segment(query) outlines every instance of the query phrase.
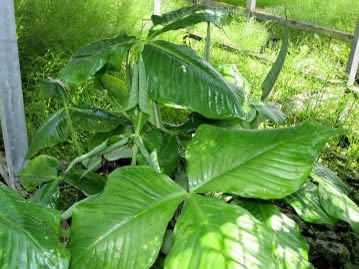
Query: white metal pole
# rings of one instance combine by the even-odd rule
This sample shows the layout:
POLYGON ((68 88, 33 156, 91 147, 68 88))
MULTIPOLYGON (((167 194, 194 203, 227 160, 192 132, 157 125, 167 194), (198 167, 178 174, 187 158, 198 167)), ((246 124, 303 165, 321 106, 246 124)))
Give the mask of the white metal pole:
POLYGON ((354 84, 359 65, 359 17, 358 19, 356 29, 354 36, 352 47, 348 62, 347 68, 349 75, 348 84, 349 86, 353 86, 354 84))
POLYGON ((247 9, 250 11, 254 11, 256 8, 256 0, 247 0, 247 9))
POLYGON ((23 99, 19 60, 18 47, 16 35, 16 26, 13 0, 1 0, 0 3, 0 114, 2 130, 9 176, 9 184, 11 188, 16 189, 17 182, 17 174, 22 167, 28 146, 26 125, 25 120, 23 99))
POLYGON ((161 0, 154 0, 154 9, 153 14, 156 15, 160 16, 161 14, 161 0))

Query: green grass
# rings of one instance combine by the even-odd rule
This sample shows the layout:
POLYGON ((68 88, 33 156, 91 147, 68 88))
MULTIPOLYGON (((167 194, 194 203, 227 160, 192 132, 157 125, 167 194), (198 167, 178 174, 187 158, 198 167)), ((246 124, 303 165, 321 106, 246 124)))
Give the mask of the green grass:
MULTIPOLYGON (((137 36, 143 23, 142 19, 151 15, 152 2, 144 0, 136 1, 118 1, 112 0, 96 1, 72 1, 41 1, 16 0, 19 40, 26 115, 30 137, 43 120, 59 106, 53 101, 44 99, 39 95, 37 86, 39 82, 49 76, 55 76, 60 68, 64 66, 72 51, 92 40, 111 36, 120 31, 126 31, 137 36)), ((331 143, 326 153, 334 153, 341 156, 341 169, 358 170, 359 146, 358 131, 359 125, 359 113, 358 102, 352 93, 345 94, 345 66, 350 48, 347 44, 309 33, 303 33, 299 31, 291 31, 289 54, 282 73, 270 98, 272 101, 280 104, 289 117, 287 126, 308 120, 315 120, 334 127, 343 127, 349 130, 350 147, 343 148, 337 147, 337 140, 331 143), (292 100, 305 93, 314 95, 304 103, 301 111, 293 110, 292 100), (323 92, 333 92, 338 93, 337 97, 323 100, 323 92), (351 111, 342 120, 340 117, 346 107, 351 111), (328 83, 333 80, 342 82, 338 84, 328 83)), ((231 53, 212 44, 211 64, 233 63, 237 65, 240 71, 252 85, 252 98, 260 97, 260 86, 279 50, 282 29, 278 26, 270 23, 265 24, 240 16, 235 16, 231 23, 224 27, 224 31, 213 28, 213 40, 234 45, 241 49, 236 53, 231 53)), ((72 102, 92 104, 111 109, 104 95, 93 90, 91 84, 71 89, 72 102)), ((75 155, 72 143, 65 143, 46 152, 62 159, 70 159, 75 155)), ((268 1, 257 1, 265 7, 272 8, 271 12, 278 13, 282 12, 281 1, 268 1)), ((173 0, 164 2, 163 11, 169 11, 189 3, 185 1, 173 0)), ((165 118, 179 123, 185 113, 174 113, 166 108, 165 118)), ((179 44, 183 42, 183 33, 169 33, 162 37, 179 44)), ((191 40, 188 44, 203 56, 204 43, 191 40)), ((299 9, 292 8, 298 15, 309 16, 305 8, 316 7, 303 0, 302 14, 299 9)), ((345 22, 349 15, 336 12, 332 17, 339 17, 338 21, 345 22)), ((191 29, 205 36, 205 24, 191 29)), ((332 8, 340 10, 340 5, 349 1, 339 0, 332 8)), ((87 134, 81 134, 81 140, 85 151, 87 134)), ((326 18, 323 23, 330 22, 330 18, 326 18)), ((344 29, 351 24, 350 18, 344 29)), ((298 1, 290 1, 293 5, 298 1)))
MULTIPOLYGON (((355 0, 276 0, 257 0, 257 8, 262 9, 266 9, 268 12, 279 15, 285 15, 285 9, 288 17, 294 19, 301 20, 343 31, 354 32, 355 27, 359 14, 359 1, 355 0)), ((239 6, 246 7, 247 0, 221 0, 217 1, 239 6)))

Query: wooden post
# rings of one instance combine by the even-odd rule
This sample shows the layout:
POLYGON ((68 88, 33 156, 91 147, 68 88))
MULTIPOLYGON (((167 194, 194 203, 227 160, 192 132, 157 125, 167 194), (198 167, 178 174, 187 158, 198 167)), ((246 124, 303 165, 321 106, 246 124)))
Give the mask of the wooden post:
POLYGON ((256 0, 247 0, 247 8, 249 12, 254 11, 256 8, 256 0))
POLYGON ((348 85, 349 86, 353 86, 354 84, 359 65, 359 17, 358 19, 356 29, 354 36, 352 47, 348 62, 347 69, 349 74, 348 85))
POLYGON ((16 189, 18 181, 17 174, 22 167, 28 146, 26 125, 25 120, 23 99, 19 60, 16 32, 16 26, 13 0, 2 0, 0 3, 0 114, 3 138, 6 154, 6 158, 9 177, 8 183, 11 188, 16 189))
POLYGON ((159 0, 154 0, 154 9, 153 14, 159 16, 161 15, 161 1, 159 0))

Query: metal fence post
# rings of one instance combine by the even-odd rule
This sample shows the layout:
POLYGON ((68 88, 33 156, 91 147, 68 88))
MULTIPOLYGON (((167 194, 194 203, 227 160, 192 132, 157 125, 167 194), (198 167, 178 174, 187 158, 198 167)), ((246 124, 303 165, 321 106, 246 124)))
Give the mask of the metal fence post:
POLYGON ((348 84, 349 86, 353 86, 354 84, 359 65, 359 17, 358 19, 356 29, 355 34, 354 32, 354 37, 352 45, 352 47, 348 62, 347 69, 347 70, 349 74, 348 84))
POLYGON ((25 120, 23 99, 18 50, 16 31, 16 26, 13 0, 2 0, 0 3, 0 114, 3 138, 6 154, 7 165, 9 176, 8 183, 11 188, 16 189, 17 183, 17 174, 22 167, 28 146, 26 125, 25 120))
POLYGON ((256 8, 256 0, 247 0, 247 8, 249 12, 254 11, 256 8))
POLYGON ((154 0, 154 9, 153 14, 159 16, 161 15, 161 1, 159 0, 154 0))

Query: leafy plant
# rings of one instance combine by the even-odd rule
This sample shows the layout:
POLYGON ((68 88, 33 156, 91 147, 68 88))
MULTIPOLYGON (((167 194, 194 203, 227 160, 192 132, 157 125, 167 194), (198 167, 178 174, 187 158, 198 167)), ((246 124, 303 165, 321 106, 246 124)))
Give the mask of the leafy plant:
MULTIPOLYGON (((348 186, 325 168, 317 166, 312 169, 326 141, 341 132, 315 123, 307 123, 293 127, 273 129, 252 129, 265 119, 280 120, 284 117, 280 111, 261 101, 248 101, 249 85, 234 66, 223 66, 220 72, 189 48, 154 38, 165 32, 180 29, 201 22, 210 22, 221 28, 225 13, 200 5, 178 10, 165 15, 152 17, 153 25, 145 40, 121 34, 114 38, 94 42, 77 51, 59 76, 64 82, 77 84, 92 81, 100 90, 109 92, 117 112, 68 104, 66 97, 68 87, 61 81, 47 81, 44 86, 49 96, 60 97, 65 107, 48 118, 34 136, 27 157, 33 157, 43 149, 63 141, 69 137, 76 140, 75 126, 92 133, 90 152, 80 155, 67 165, 49 156, 41 155, 31 159, 20 175, 22 186, 32 194, 30 199, 24 200, 4 186, 0 185, 0 264, 4 267, 21 267, 72 268, 190 268, 311 268, 308 258, 308 246, 297 225, 274 204, 272 200, 283 200, 290 204, 305 221, 320 223, 333 223, 338 220, 347 221, 358 233, 359 209, 348 197, 348 186), (71 206, 61 217, 63 226, 71 225, 71 232, 63 241, 69 240, 66 250, 59 242, 60 217, 58 211, 39 207, 56 208, 60 184, 69 184, 81 191, 87 197, 71 206), (161 109, 163 105, 186 108, 193 112, 183 124, 171 125, 161 120, 161 109), (104 164, 121 160, 129 163, 110 172, 106 180, 99 170, 104 164), (20 235, 26 239, 25 254, 21 253, 16 240, 20 235), (120 79, 124 66, 127 80, 120 79)), ((267 96, 273 87, 278 71, 272 71, 270 87, 263 88, 263 94, 267 96)), ((279 57, 284 58, 287 45, 286 37, 279 57)), ((284 61, 278 60, 275 70, 279 70, 284 61)))

